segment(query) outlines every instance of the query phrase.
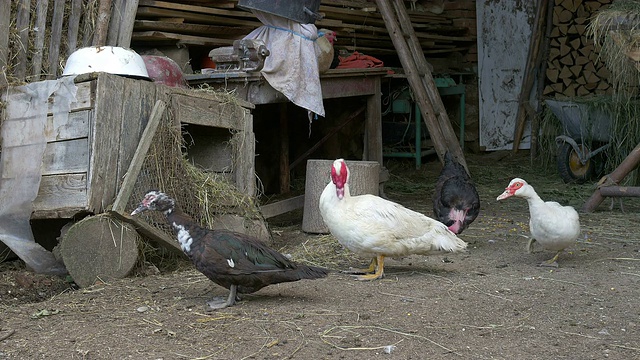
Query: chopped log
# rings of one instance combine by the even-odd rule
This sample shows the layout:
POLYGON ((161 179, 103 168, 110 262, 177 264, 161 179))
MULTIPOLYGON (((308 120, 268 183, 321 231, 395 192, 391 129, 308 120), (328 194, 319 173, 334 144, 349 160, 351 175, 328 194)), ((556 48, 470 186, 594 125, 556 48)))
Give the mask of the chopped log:
POLYGON ((554 68, 548 68, 546 71, 547 78, 552 82, 554 83, 558 80, 559 70, 554 68))
POLYGON ((564 57, 570 53, 572 49, 567 43, 567 41, 566 37, 562 37, 564 38, 559 38, 560 44, 560 56, 564 57))
POLYGON ((572 84, 574 83, 567 85, 564 91, 563 90, 563 95, 568 96, 566 97, 572 98, 576 96, 576 90, 578 86, 577 84, 572 84))
POLYGON ((140 238, 134 227, 104 213, 94 216, 90 216, 72 225, 62 237, 60 244, 60 250, 66 268, 76 284, 81 287, 88 287, 97 282, 106 282, 126 277, 137 263, 140 238))
POLYGON ((589 94, 590 92, 591 91, 584 86, 578 86, 576 90, 576 95, 580 97, 581 96, 585 96, 589 94))
POLYGON ((559 78, 563 80, 570 79, 572 75, 572 73, 569 66, 562 66, 561 70, 559 74, 559 78))
MULTIPOLYGON (((320 214, 318 206, 320 196, 327 184, 333 160, 321 160, 311 159, 307 161, 305 187, 303 219, 302 226, 303 231, 309 233, 328 233, 329 231, 320 214)), ((345 161, 350 171, 350 185, 349 189, 352 195, 372 194, 379 195, 379 182, 380 164, 375 161, 345 161)))
POLYGON ((560 55, 560 49, 554 47, 549 49, 548 60, 553 60, 559 57, 560 55))
POLYGON ((560 63, 564 65, 570 66, 574 65, 574 59, 571 53, 570 53, 565 56, 564 56, 560 59, 560 63))
POLYGON ((569 41, 569 45, 575 50, 579 49, 581 46, 581 42, 582 44, 581 38, 576 38, 574 39, 569 41))
POLYGON ((581 65, 575 65, 568 68, 575 77, 579 77, 582 72, 583 68, 581 65))

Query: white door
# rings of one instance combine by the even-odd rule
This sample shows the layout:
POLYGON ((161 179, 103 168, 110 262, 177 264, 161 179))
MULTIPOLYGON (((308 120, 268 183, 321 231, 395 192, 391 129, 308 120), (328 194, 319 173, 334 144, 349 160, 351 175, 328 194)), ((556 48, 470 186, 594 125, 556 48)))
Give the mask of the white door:
MULTIPOLYGON (((486 147, 486 151, 512 149, 514 136, 519 96, 525 70, 535 15, 535 6, 538 1, 513 1, 487 0, 476 2, 477 14, 478 38, 479 107, 480 145, 486 147)), ((519 149, 530 149, 530 122, 527 123, 519 149)))

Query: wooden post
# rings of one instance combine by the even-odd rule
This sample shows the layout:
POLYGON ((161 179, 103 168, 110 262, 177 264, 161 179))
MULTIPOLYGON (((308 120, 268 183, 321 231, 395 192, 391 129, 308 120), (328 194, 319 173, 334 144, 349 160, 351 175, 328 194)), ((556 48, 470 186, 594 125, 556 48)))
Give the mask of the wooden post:
POLYGON ((396 49, 409 83, 414 93, 415 98, 431 136, 437 153, 443 162, 445 152, 451 151, 455 158, 466 168, 466 162, 441 100, 438 91, 419 44, 416 39, 408 44, 405 37, 411 38, 411 34, 415 35, 404 6, 399 3, 395 6, 406 33, 402 31, 394 12, 387 0, 375 0, 396 49))
POLYGON ((0 1, 0 69, 1 73, 0 78, 0 89, 8 85, 8 81, 6 75, 7 74, 9 45, 9 37, 11 18, 11 1, 0 1))
POLYGON ((281 195, 290 191, 290 179, 289 156, 289 136, 287 103, 281 103, 280 106, 280 170, 279 182, 281 195))
MULTIPOLYGON (((330 180, 331 167, 334 160, 310 160, 307 161, 302 231, 310 233, 328 233, 329 229, 324 222, 319 211, 319 199, 324 189, 330 180)), ((349 170, 349 183, 350 195, 355 196, 365 194, 371 194, 378 195, 379 191, 379 178, 381 165, 375 161, 357 161, 345 160, 349 170)))
POLYGON ((592 212, 601 204, 604 199, 604 196, 600 190, 602 187, 616 185, 630 172, 634 170, 640 163, 640 142, 614 171, 610 174, 602 178, 599 183, 597 188, 589 199, 585 203, 583 207, 583 211, 588 212, 592 212))
POLYGON ((541 52, 539 51, 544 27, 546 20, 547 9, 549 1, 545 0, 538 0, 536 7, 536 16, 529 46, 528 60, 525 68, 525 72, 518 102, 518 109, 516 119, 516 127, 514 133, 513 152, 517 152, 523 135, 526 121, 527 113, 525 105, 529 100, 535 76, 535 71, 541 60, 541 52))
POLYGON ((97 46, 106 45, 107 38, 110 20, 111 14, 111 0, 100 0, 99 4, 97 24, 95 30, 92 45, 97 46))
POLYGON ((34 43, 35 50, 32 56, 32 76, 31 81, 36 82, 40 80, 42 68, 43 52, 47 23, 47 17, 48 1, 40 1, 37 3, 36 16, 36 27, 38 30, 36 33, 34 43))
POLYGON ((13 70, 14 76, 19 80, 24 81, 26 76, 27 54, 29 47, 29 45, 30 0, 23 0, 18 3, 18 7, 16 23, 16 27, 20 43, 17 54, 17 61, 13 70))
POLYGON ((68 21, 67 44, 67 56, 74 52, 78 48, 78 43, 79 25, 82 14, 81 15, 82 5, 82 0, 72 0, 71 5, 71 12, 68 21))
POLYGON ((54 8, 51 26, 51 34, 49 48, 47 74, 47 79, 53 79, 57 78, 59 67, 59 62, 60 48, 62 37, 62 29, 64 18, 64 14, 65 0, 55 0, 54 4, 54 8))

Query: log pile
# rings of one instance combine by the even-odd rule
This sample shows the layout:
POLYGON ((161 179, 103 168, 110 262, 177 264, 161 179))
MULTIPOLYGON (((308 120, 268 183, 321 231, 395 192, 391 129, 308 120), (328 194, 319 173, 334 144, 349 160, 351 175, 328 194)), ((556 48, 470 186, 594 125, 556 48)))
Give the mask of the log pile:
MULTIPOLYGON (((170 44, 188 46, 211 47, 226 46, 262 25, 251 13, 238 7, 237 0, 183 0, 170 2, 166 1, 140 0, 132 37, 132 45, 159 46, 170 44)), ((390 38, 381 15, 373 1, 359 0, 322 0, 319 11, 325 17, 315 23, 318 28, 327 28, 337 32, 338 40, 336 47, 350 52, 356 51, 374 56, 395 55, 396 51, 390 38)), ((425 9, 418 7, 408 11, 418 38, 427 56, 444 57, 455 52, 459 52, 466 56, 471 51, 470 61, 477 59, 475 28, 475 2, 447 0, 439 9, 425 9)))
POLYGON ((593 94, 611 94, 612 88, 608 80, 610 74, 608 70, 600 60, 594 41, 589 35, 587 31, 589 20, 600 8, 612 2, 612 0, 553 0, 552 25, 550 34, 546 74, 546 81, 543 93, 544 97, 567 98, 578 97, 593 94))

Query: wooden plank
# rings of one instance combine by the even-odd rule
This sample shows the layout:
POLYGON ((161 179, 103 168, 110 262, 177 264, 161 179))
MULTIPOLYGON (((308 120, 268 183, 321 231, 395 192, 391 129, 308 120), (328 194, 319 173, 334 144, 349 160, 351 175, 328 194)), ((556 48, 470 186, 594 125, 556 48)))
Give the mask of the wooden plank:
POLYGON ((175 254, 185 258, 186 256, 175 239, 167 234, 147 223, 140 217, 132 217, 127 214, 123 214, 115 211, 108 211, 109 215, 133 225, 139 233, 154 241, 170 250, 175 254))
POLYGON ((18 6, 16 24, 16 29, 19 41, 17 53, 13 74, 18 80, 25 80, 26 75, 27 55, 29 48, 29 32, 30 10, 30 0, 20 0, 18 6))
POLYGON ((245 129, 244 116, 244 111, 242 107, 232 103, 224 103, 207 99, 180 94, 172 94, 171 99, 173 114, 178 121, 185 123, 232 129, 241 131, 245 129))
POLYGON ((37 196, 33 203, 33 207, 35 211, 51 211, 64 212, 67 208, 72 215, 80 209, 87 210, 87 173, 80 173, 78 174, 65 174, 42 176, 39 191, 37 196))
MULTIPOLYGON (((11 19, 11 1, 0 1, 0 69, 6 69, 7 69, 9 52, 9 38, 11 19)), ((0 75, 0 88, 6 87, 8 83, 6 74, 8 74, 6 70, 0 75)))
POLYGON ((96 97, 94 115, 95 125, 99 122, 98 126, 92 126, 90 164, 88 202, 92 212, 97 213, 103 212, 104 208, 114 200, 119 179, 117 179, 118 159, 118 150, 121 139, 121 127, 124 99, 122 92, 125 81, 139 81, 105 73, 101 73, 96 81, 91 82, 95 89, 94 93, 96 97))
MULTIPOLYGON (((56 117, 55 121, 53 116, 48 116, 45 125, 44 135, 47 142, 63 141, 82 138, 87 138, 89 133, 89 111, 69 113, 68 121, 64 123, 56 117)), ((23 145, 28 143, 29 134, 25 134, 23 130, 26 128, 26 123, 34 121, 30 118, 15 118, 11 119, 7 119, 2 123, 7 132, 16 135, 3 139, 3 146, 10 147, 23 145)))
MULTIPOLYGON (((222 16, 189 12, 185 11, 170 10, 159 8, 144 6, 138 6, 137 17, 141 19, 152 18, 172 18, 177 17, 185 19, 185 21, 208 24, 220 24, 232 26, 240 25, 241 26, 249 26, 258 27, 262 25, 258 20, 245 20, 232 17, 228 15, 222 16)), ((251 16, 252 19, 256 17, 251 16)))
POLYGON ((36 11, 36 32, 34 42, 34 51, 32 55, 32 81, 39 81, 41 76, 44 44, 46 31, 48 1, 38 1, 36 11))
POLYGON ((68 18, 67 33, 67 57, 72 53, 78 48, 78 42, 79 28, 80 20, 82 16, 82 0, 71 0, 71 10, 68 18))
POLYGON ((49 41, 48 65, 46 69, 48 79, 53 79, 57 78, 59 71, 59 65, 60 49, 62 37, 62 30, 64 15, 65 0, 54 0, 54 8, 51 23, 51 32, 49 41))
POLYGON ((138 0, 126 0, 126 6, 124 7, 117 40, 117 46, 128 48, 130 47, 132 33, 137 11, 138 5, 138 0))
POLYGON ((304 207, 304 194, 297 196, 291 198, 274 203, 261 206, 260 210, 264 218, 266 219, 280 215, 294 210, 299 209, 304 207))
POLYGON ((156 31, 172 33, 176 33, 190 35, 199 35, 206 34, 216 38, 235 39, 239 39, 243 37, 254 29, 253 27, 236 27, 185 23, 177 23, 165 21, 140 20, 136 20, 134 24, 134 31, 138 32, 151 31, 156 31))
MULTIPOLYGON (((165 9, 175 11, 175 10, 199 14, 218 15, 228 17, 238 17, 242 18, 255 19, 255 17, 252 13, 244 11, 227 10, 211 7, 196 6, 171 2, 151 0, 140 0, 138 5, 165 9)), ((183 17, 180 14, 179 17, 183 17)))
POLYGON ((247 110, 245 113, 245 121, 248 127, 243 131, 241 131, 232 136, 232 142, 235 159, 234 172, 234 181, 239 191, 250 196, 256 196, 255 163, 255 135, 253 131, 253 122, 251 113, 247 110))
POLYGON ((207 37, 184 35, 164 32, 154 31, 149 31, 145 32, 134 32, 132 35, 132 40, 140 43, 144 42, 148 44, 149 42, 175 43, 179 45, 213 46, 212 47, 233 45, 233 39, 227 39, 209 38, 207 37))
POLYGON ((110 19, 107 33, 106 44, 112 46, 117 46, 118 37, 120 29, 123 16, 124 6, 124 0, 112 0, 112 7, 110 19))
POLYGON ((84 173, 88 172, 89 160, 89 147, 88 138, 82 138, 71 140, 47 143, 42 161, 42 175, 62 174, 73 173, 84 173))
POLYGON ((111 209, 116 212, 124 212, 125 208, 134 189, 135 182, 144 163, 145 158, 154 139, 155 134, 166 109, 166 103, 161 100, 157 100, 152 110, 150 118, 140 140, 139 144, 134 154, 127 171, 122 184, 111 209))

